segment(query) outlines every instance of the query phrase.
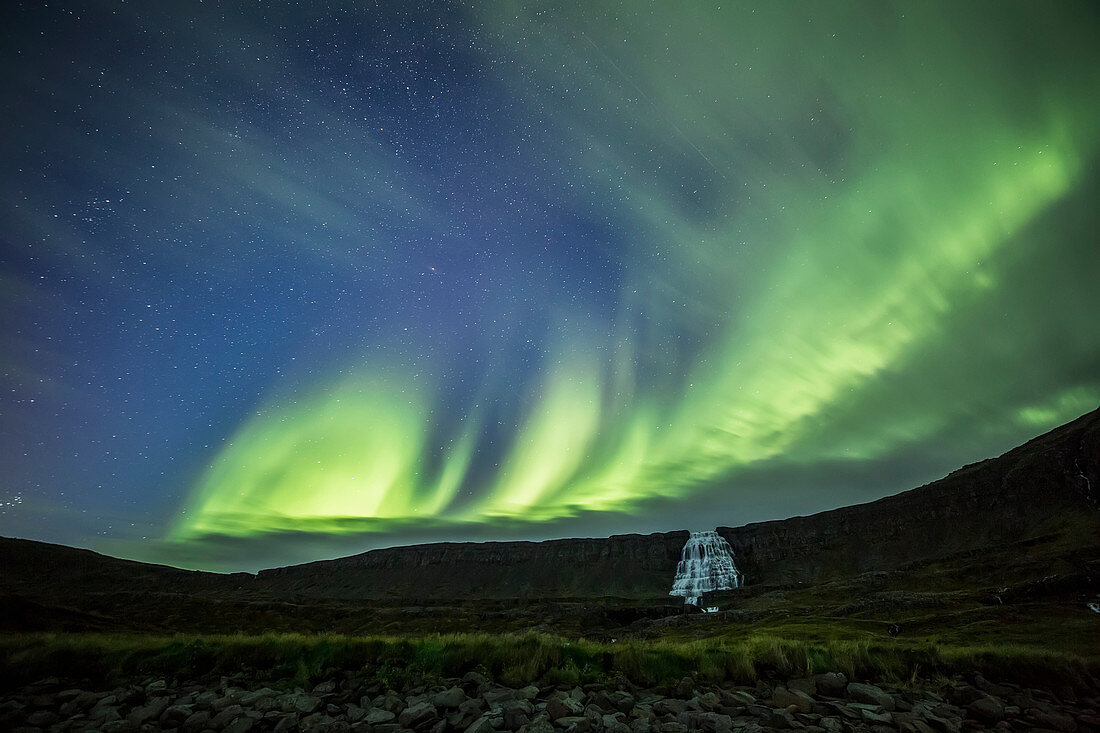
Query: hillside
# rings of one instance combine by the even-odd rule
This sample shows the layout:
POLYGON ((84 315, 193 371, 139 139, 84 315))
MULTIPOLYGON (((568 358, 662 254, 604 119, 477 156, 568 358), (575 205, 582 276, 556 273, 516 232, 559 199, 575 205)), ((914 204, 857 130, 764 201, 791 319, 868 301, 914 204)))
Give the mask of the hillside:
MULTIPOLYGON (((127 629, 201 631, 381 631, 540 628, 586 633, 665 623, 683 607, 667 595, 687 532, 530 542, 444 543, 376 550, 354 556, 262 571, 257 575, 204 573, 111 558, 88 551, 18 539, 0 539, 0 607, 4 630, 63 629, 127 629)), ((733 547, 747 587, 723 595, 723 604, 748 618, 761 618, 780 609, 810 614, 828 610, 858 614, 865 603, 883 604, 874 594, 910 592, 952 594, 950 602, 986 603, 989 597, 1081 596, 1095 591, 1100 581, 1100 514, 1095 487, 1100 486, 1100 409, 995 458, 970 465, 925 486, 872 502, 808 516, 718 530, 733 547)))

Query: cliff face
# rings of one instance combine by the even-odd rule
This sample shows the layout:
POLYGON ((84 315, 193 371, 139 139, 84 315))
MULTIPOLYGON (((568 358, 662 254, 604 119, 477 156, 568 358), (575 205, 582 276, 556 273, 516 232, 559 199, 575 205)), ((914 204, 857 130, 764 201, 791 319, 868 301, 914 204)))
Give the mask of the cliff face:
MULTIPOLYGON (((0 538, 0 602, 6 595, 11 603, 42 602, 115 616, 149 605, 148 617, 200 617, 216 610, 225 617, 298 613, 299 604, 316 606, 324 600, 352 605, 379 600, 384 605, 518 599, 536 600, 614 598, 676 603, 668 596, 687 531, 539 542, 445 543, 377 550, 350 557, 264 571, 257 576, 198 573, 111 558, 86 551, 35 542, 0 538)), ((1073 567, 1100 559, 1100 413, 1100 409, 996 458, 968 466, 926 486, 866 504, 785 520, 718 529, 733 549, 748 588, 849 578, 865 571, 943 565, 972 583, 999 584, 1042 577, 1053 563, 1073 567)))
POLYGON ((878 501, 787 520, 753 524, 737 528, 720 527, 718 532, 728 540, 749 583, 786 584, 840 578, 872 570, 890 570, 947 558, 971 555, 979 563, 983 555, 1041 538, 1047 543, 1061 542, 1068 547, 1100 547, 1100 491, 1100 409, 995 458, 964 467, 935 482, 878 501))
MULTIPOLYGON (((812 515, 718 530, 730 542, 747 585, 789 584, 842 578, 873 570, 890 570, 968 553, 978 555, 1035 537, 1055 537, 1071 545, 1100 547, 1096 486, 1100 488, 1100 409, 996 458, 970 465, 926 486, 873 502, 812 515)), ((640 599, 666 599, 688 532, 533 542, 438 544, 379 550, 352 557, 260 572, 256 587, 272 593, 350 599, 556 598, 606 596, 640 599)))
POLYGON ((575 539, 534 542, 444 543, 377 550, 346 558, 262 571, 255 588, 264 592, 348 599, 575 598, 599 596, 642 597, 666 593, 689 532, 682 531, 647 535, 621 535, 603 539, 575 539))

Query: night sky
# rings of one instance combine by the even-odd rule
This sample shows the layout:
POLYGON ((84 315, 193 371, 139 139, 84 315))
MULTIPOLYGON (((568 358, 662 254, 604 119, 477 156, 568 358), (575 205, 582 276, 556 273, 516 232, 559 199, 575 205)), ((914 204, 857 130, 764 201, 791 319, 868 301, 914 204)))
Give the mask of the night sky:
POLYGON ((897 493, 1008 449, 1100 404, 1100 20, 1095 2, 619 3, 26 2, 4 11, 0 205, 0 533, 188 567, 244 570, 432 540, 537 539, 729 526, 808 513, 897 493))

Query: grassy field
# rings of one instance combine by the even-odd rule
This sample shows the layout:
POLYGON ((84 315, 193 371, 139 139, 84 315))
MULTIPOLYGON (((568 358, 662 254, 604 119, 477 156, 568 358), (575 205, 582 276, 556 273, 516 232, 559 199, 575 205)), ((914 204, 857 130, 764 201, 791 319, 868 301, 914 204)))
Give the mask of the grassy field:
POLYGON ((137 678, 158 677, 193 680, 242 673, 260 683, 305 685, 339 671, 351 671, 396 688, 464 674, 475 669, 505 685, 613 682, 621 678, 640 686, 662 689, 690 674, 707 683, 752 684, 759 675, 773 672, 788 678, 838 670, 853 679, 916 685, 978 670, 991 679, 1039 685, 1078 684, 1087 676, 1100 674, 1100 659, 1032 646, 1013 644, 967 646, 908 640, 858 638, 814 640, 810 629, 789 627, 782 636, 759 632, 693 641, 660 640, 596 643, 540 634, 508 635, 457 634, 408 638, 311 635, 159 636, 90 634, 31 634, 0 637, 0 683, 11 688, 49 675, 107 683, 137 678))

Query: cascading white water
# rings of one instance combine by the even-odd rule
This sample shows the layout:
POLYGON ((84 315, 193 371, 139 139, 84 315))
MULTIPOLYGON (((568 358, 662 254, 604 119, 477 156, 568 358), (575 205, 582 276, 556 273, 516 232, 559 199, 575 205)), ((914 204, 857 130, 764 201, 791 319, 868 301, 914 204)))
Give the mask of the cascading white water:
POLYGON ((668 595, 685 597, 685 604, 697 605, 703 594, 711 591, 736 589, 741 585, 742 576, 734 564, 732 549, 728 542, 715 531, 692 531, 683 549, 681 559, 678 565, 673 587, 668 595))

